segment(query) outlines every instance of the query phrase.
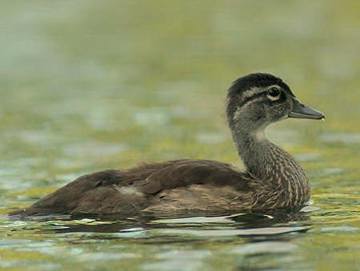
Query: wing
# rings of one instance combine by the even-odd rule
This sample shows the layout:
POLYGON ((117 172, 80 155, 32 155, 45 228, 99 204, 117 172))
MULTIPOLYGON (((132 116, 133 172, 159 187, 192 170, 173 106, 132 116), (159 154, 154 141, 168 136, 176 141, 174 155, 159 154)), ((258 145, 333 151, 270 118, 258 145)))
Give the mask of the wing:
POLYGON ((248 189, 248 183, 251 179, 247 173, 240 172, 233 168, 231 165, 209 160, 176 160, 174 161, 170 161, 159 168, 152 173, 146 178, 136 183, 135 185, 142 193, 149 194, 155 194, 160 192, 166 190, 198 184, 209 184, 217 186, 226 186, 228 185, 240 190, 244 190, 248 189))

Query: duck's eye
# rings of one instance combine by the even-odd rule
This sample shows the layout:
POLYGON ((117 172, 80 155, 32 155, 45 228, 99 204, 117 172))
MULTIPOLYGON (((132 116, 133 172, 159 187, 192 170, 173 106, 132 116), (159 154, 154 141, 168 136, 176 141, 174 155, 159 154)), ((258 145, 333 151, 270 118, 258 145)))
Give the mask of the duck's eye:
POLYGON ((267 97, 271 100, 274 101, 279 99, 281 94, 281 90, 279 88, 275 87, 270 87, 272 88, 268 89, 267 97))

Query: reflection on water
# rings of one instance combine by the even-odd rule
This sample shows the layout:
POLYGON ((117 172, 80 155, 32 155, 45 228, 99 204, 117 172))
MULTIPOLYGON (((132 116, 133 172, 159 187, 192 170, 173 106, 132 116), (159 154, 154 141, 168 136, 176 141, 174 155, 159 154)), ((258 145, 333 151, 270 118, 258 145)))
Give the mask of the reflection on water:
POLYGON ((360 246, 359 122, 360 114, 359 106, 360 62, 357 56, 360 47, 358 1, 319 0, 312 3, 301 1, 196 1, 97 1, 69 0, 63 1, 3 1, 0 12, 0 189, 0 270, 116 270, 235 270, 359 270, 360 246), (242 74, 258 70, 276 73, 287 80, 300 99, 326 113, 326 122, 290 121, 282 122, 269 129, 269 137, 294 155, 306 169, 312 185, 312 205, 296 215, 238 215, 209 217, 114 219, 55 217, 27 220, 8 219, 5 214, 14 209, 24 207, 80 175, 107 168, 124 168, 142 161, 156 161, 180 158, 202 158, 218 160, 241 166, 233 146, 223 113, 225 90, 233 79, 242 74))
MULTIPOLYGON (((121 262, 129 261, 144 256, 142 250, 148 248, 153 252, 146 261, 140 261, 131 267, 135 268, 166 269, 173 268, 175 264, 181 264, 184 260, 188 269, 206 268, 208 262, 223 254, 232 261, 241 256, 244 262, 263 255, 288 255, 298 250, 298 246, 292 242, 306 233, 312 227, 306 226, 300 221, 294 222, 295 217, 291 215, 276 217, 261 215, 238 214, 238 215, 211 217, 164 218, 158 219, 146 217, 134 219, 108 220, 101 220, 85 218, 77 219, 64 216, 35 218, 24 221, 15 220, 9 221, 0 228, 10 236, 18 234, 23 235, 22 239, 4 241, 0 242, 0 246, 16 252, 20 255, 26 252, 44 254, 50 257, 58 257, 60 251, 68 257, 76 256, 76 263, 80 265, 85 261, 91 261, 97 267, 105 267, 110 268, 121 262), (97 245, 95 251, 89 252, 87 248, 90 245, 97 245), (63 242, 73 245, 64 251, 63 242), (29 235, 37 236, 36 240, 27 240, 29 235), (140 249, 133 249, 136 244, 140 249), (213 246, 218 247, 214 252, 213 246)), ((262 268, 267 267, 265 262, 252 264, 252 268, 262 268)), ((47 263, 37 265, 37 268, 49 268, 47 263)), ((297 217, 307 218, 306 214, 293 214, 297 217)), ((1 263, 3 268, 11 262, 1 263)), ((242 262, 238 267, 244 266, 242 262)))

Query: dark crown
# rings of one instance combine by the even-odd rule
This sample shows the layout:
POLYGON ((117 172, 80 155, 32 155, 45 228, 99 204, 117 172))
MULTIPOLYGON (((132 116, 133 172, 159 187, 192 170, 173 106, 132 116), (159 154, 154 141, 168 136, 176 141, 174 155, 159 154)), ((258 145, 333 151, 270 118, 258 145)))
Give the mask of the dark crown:
POLYGON ((234 81, 228 91, 228 97, 230 98, 235 95, 240 95, 245 91, 251 89, 249 88, 257 87, 262 88, 260 87, 265 87, 273 85, 277 85, 286 90, 292 95, 294 96, 287 84, 281 79, 271 74, 267 73, 254 73, 241 77, 234 81))

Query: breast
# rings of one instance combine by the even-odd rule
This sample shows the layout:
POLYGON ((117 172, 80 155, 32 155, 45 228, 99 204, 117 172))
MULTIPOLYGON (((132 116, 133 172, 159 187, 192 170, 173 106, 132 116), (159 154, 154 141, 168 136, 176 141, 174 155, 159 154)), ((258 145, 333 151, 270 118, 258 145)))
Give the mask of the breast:
POLYGON ((298 209, 305 205, 310 200, 310 187, 306 176, 301 168, 296 170, 287 164, 286 167, 280 164, 278 164, 271 169, 272 172, 269 178, 265 181, 254 180, 251 185, 254 192, 254 196, 256 199, 254 203, 253 210, 257 211, 261 210, 263 211, 275 209, 289 209, 293 210, 298 209))

